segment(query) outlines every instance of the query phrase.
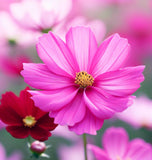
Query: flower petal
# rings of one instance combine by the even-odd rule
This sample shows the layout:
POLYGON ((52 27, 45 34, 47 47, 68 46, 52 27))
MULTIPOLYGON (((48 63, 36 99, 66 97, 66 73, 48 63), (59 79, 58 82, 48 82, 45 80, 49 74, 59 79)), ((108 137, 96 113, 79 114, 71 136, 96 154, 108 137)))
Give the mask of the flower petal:
POLYGON ((61 109, 54 112, 52 110, 49 115, 55 119, 55 123, 62 125, 69 125, 71 126, 78 122, 79 122, 83 119, 86 112, 86 106, 83 99, 83 95, 80 91, 80 93, 78 93, 72 101, 72 102, 62 108, 61 109))
POLYGON ((143 71, 145 66, 139 66, 135 67, 129 67, 125 68, 115 71, 108 72, 101 75, 96 78, 96 82, 95 86, 99 87, 100 88, 110 94, 116 96, 127 96, 132 94, 140 87, 140 83, 144 80, 144 76, 142 74, 143 71))
POLYGON ((88 143, 87 148, 90 149, 92 151, 94 155, 97 160, 110 160, 108 157, 107 153, 103 150, 97 146, 89 144, 88 143))
POLYGON ((75 27, 70 29, 66 36, 66 40, 67 44, 76 60, 79 66, 79 70, 76 72, 84 71, 88 71, 89 74, 89 72, 90 66, 94 56, 97 50, 97 43, 94 35, 90 29, 86 27, 82 27, 78 26, 80 27, 75 27))
POLYGON ((110 107, 108 107, 110 104, 109 99, 107 100, 103 95, 99 93, 94 89, 93 88, 91 89, 87 89, 84 93, 84 99, 86 104, 88 108, 92 113, 95 116, 101 119, 107 119, 113 116, 114 112, 110 107))
POLYGON ((94 115, 95 116, 101 119, 107 119, 111 118, 114 114, 116 112, 120 112, 122 111, 132 104, 133 100, 134 97, 130 96, 124 97, 120 97, 112 96, 109 94, 105 93, 102 89, 98 88, 93 88, 93 87, 90 89, 86 89, 86 91, 84 93, 84 98, 87 106, 94 115))
POLYGON ((113 159, 117 159, 118 157, 122 158, 125 153, 127 149, 128 143, 128 136, 125 130, 124 129, 119 127, 120 128, 111 127, 109 128, 105 131, 105 132, 103 136, 103 140, 102 140, 104 148, 108 154, 109 156, 109 158, 113 159))
POLYGON ((38 54, 39 56, 42 60, 47 66, 50 70, 51 71, 56 74, 70 76, 75 76, 75 73, 78 66, 72 55, 69 50, 66 46, 64 42, 52 33, 50 31, 48 34, 44 34, 43 36, 39 38, 39 43, 37 44, 37 48, 38 54))
POLYGON ((108 72, 106 71, 111 71, 119 69, 119 67, 123 64, 125 59, 126 59, 128 54, 129 46, 127 39, 121 38, 118 34, 114 34, 114 35, 105 40, 100 46, 92 62, 91 68, 92 72, 91 74, 95 77, 94 78, 103 73, 108 72))
POLYGON ((24 63, 24 69, 21 73, 24 78, 25 82, 31 86, 38 89, 50 90, 53 89, 63 88, 74 84, 74 78, 68 78, 68 77, 55 74, 49 70, 47 66, 44 64, 25 63, 24 63))
POLYGON ((46 114, 46 112, 44 112, 37 107, 35 107, 34 102, 31 98, 32 95, 27 91, 31 88, 27 87, 25 89, 20 92, 20 98, 19 96, 20 106, 22 106, 23 113, 26 115, 23 117, 27 116, 31 115, 31 116, 35 117, 36 120, 40 118, 46 114))
POLYGON ((73 87, 68 87, 66 88, 61 89, 63 90, 58 89, 60 90, 44 91, 28 91, 33 95, 32 99, 34 100, 35 105, 41 109, 42 110, 47 112, 51 111, 55 111, 60 109, 72 101, 76 94, 77 94, 78 90, 77 88, 73 87))
POLYGON ((42 128, 50 131, 55 129, 57 126, 57 124, 54 124, 54 118, 50 118, 48 113, 46 114, 38 120, 37 125, 42 128))
POLYGON ((128 158, 135 160, 140 160, 138 159, 147 160, 151 160, 152 158, 152 150, 151 145, 147 143, 140 139, 135 139, 131 141, 129 146, 128 151, 126 155, 123 157, 130 159, 128 158))
POLYGON ((29 136, 29 129, 23 126, 7 126, 6 129, 13 137, 18 138, 25 138, 29 136))
POLYGON ((0 118, 2 121, 3 122, 9 125, 17 125, 21 126, 22 124, 22 119, 21 115, 22 109, 19 104, 19 98, 12 92, 6 92, 6 93, 2 95, 1 103, 0 108, 0 118))
POLYGON ((48 137, 52 136, 51 135, 51 133, 49 131, 38 126, 36 126, 30 129, 30 133, 31 137, 37 140, 42 141, 48 140, 48 137))
POLYGON ((83 119, 81 119, 83 120, 77 123, 73 126, 69 126, 69 130, 73 131, 77 134, 80 135, 85 133, 89 134, 96 135, 96 131, 100 129, 102 126, 104 121, 100 119, 99 119, 93 115, 92 114, 89 110, 87 110, 85 115, 83 119))

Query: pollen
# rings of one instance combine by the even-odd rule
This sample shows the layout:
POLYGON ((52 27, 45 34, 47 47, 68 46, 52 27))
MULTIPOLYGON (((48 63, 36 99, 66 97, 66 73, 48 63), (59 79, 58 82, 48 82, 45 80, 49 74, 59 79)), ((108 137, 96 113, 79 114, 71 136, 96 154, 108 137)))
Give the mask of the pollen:
POLYGON ((94 82, 94 78, 89 74, 86 72, 83 71, 81 72, 76 73, 75 82, 76 84, 80 85, 81 88, 85 88, 89 86, 92 86, 94 82))
POLYGON ((32 128, 34 125, 35 127, 35 125, 37 121, 36 122, 35 117, 31 116, 26 116, 23 120, 24 126, 32 128))

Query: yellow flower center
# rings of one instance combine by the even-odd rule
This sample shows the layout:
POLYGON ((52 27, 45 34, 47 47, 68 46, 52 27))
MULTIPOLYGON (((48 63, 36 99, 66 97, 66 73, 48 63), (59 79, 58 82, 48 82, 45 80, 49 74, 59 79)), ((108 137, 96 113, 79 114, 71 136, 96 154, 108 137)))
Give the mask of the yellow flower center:
POLYGON ((94 82, 94 78, 89 74, 86 72, 83 71, 81 72, 76 73, 75 82, 76 84, 80 85, 81 88, 86 88, 88 86, 92 86, 94 82))
POLYGON ((32 127, 36 124, 37 120, 36 122, 35 117, 31 116, 26 116, 23 120, 24 126, 32 128, 30 127, 32 127))

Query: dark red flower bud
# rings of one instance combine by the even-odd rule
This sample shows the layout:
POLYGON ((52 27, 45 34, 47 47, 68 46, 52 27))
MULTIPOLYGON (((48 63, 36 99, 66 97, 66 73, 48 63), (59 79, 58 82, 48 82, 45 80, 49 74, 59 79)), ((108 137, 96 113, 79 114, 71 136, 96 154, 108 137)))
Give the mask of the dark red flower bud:
POLYGON ((46 151, 46 146, 44 142, 36 141, 34 141, 31 145, 30 149, 31 149, 32 152, 39 154, 44 153, 45 149, 46 151))

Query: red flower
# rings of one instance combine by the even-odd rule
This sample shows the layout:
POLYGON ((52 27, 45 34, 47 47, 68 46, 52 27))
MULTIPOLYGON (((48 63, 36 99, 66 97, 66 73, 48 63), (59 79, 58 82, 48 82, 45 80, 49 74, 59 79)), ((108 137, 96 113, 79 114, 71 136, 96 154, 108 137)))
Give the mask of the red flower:
POLYGON ((13 137, 18 138, 25 138, 29 136, 29 135, 33 138, 37 140, 44 141, 48 139, 51 135, 52 134, 48 131, 51 131, 56 128, 57 124, 54 124, 54 119, 49 117, 48 112, 41 111, 39 108, 35 107, 33 100, 30 97, 32 96, 26 91, 30 89, 27 87, 26 89, 21 91, 19 97, 18 97, 12 92, 8 92, 2 95, 1 103, 0 108, 0 119, 7 125, 6 129, 13 137))

